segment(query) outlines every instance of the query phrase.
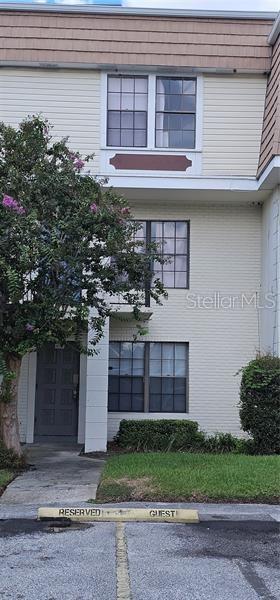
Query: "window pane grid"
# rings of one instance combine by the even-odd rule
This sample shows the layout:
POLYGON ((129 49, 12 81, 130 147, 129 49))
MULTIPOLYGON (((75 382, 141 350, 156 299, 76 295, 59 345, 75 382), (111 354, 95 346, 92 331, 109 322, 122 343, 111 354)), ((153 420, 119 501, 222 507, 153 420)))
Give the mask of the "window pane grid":
POLYGON ((195 125, 196 103, 196 79, 180 78, 157 77, 156 92, 156 122, 155 141, 156 147, 191 148, 195 148, 195 125))
POLYGON ((158 342, 150 344, 149 401, 149 412, 186 412, 186 386, 187 364, 186 345, 183 343, 161 343, 158 342))
POLYGON ((180 342, 176 343, 167 342, 165 343, 156 342, 154 343, 150 343, 150 375, 154 375, 162 377, 175 377, 179 372, 181 376, 186 376, 186 355, 185 344, 180 342))
POLYGON ((148 96, 148 77, 141 77, 115 76, 108 76, 107 109, 107 146, 134 147, 146 147, 147 143, 147 118, 148 96))
POLYGON ((186 380, 182 379, 180 382, 180 394, 176 393, 176 387, 177 379, 154 378, 150 378, 150 397, 149 412, 186 413, 186 380), (168 382, 169 386, 166 386, 168 382))
POLYGON ((148 381, 149 396, 148 400, 149 412, 166 412, 175 413, 186 412, 187 374, 187 344, 180 342, 153 342, 149 343, 137 342, 111 342, 109 354, 109 368, 113 370, 113 375, 109 375, 109 411, 124 412, 144 412, 144 373, 148 381), (132 375, 124 375, 123 361, 131 361, 132 365, 131 370, 132 375), (141 363, 141 375, 133 375, 133 367, 134 363, 141 363), (147 355, 148 360, 146 364, 147 372, 145 372, 144 362, 145 346, 149 346, 149 351, 147 355))
POLYGON ((153 273, 153 280, 158 279, 168 288, 186 288, 188 284, 188 231, 186 222, 152 222, 151 227, 152 241, 158 243, 160 252, 163 259, 168 261, 161 265, 158 261, 154 262, 152 267, 153 273), (165 234, 173 232, 173 238, 165 234))
POLYGON ((110 342, 109 351, 109 378, 108 411, 134 412, 133 411, 143 412, 144 408, 144 350, 145 346, 143 342, 110 342))

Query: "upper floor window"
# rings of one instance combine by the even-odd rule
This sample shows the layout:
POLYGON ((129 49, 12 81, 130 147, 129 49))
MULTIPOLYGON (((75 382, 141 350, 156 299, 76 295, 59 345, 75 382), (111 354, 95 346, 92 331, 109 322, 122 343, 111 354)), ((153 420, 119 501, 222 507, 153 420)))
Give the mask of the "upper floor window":
MULTIPOLYGON (((138 221, 139 228, 135 234, 135 242, 142 243, 135 247, 136 252, 145 252, 149 244, 156 244, 158 255, 162 258, 163 262, 156 260, 151 261, 150 268, 150 281, 145 286, 145 300, 146 306, 150 306, 150 293, 151 287, 156 280, 160 280, 166 289, 186 289, 189 287, 190 253, 190 225, 189 221, 138 221)), ((125 272, 117 276, 119 281, 127 281, 128 276, 125 272)), ((112 258, 110 263, 114 265, 116 259, 112 258)))
POLYGON ((108 75, 107 124, 107 146, 130 147, 147 147, 147 122, 148 100, 148 78, 139 76, 126 76, 108 75))
POLYGON ((194 149, 197 143, 196 134, 197 104, 197 78, 157 76, 151 75, 147 76, 119 75, 107 75, 107 146, 112 147, 194 149))
POLYGON ((152 268, 154 279, 158 278, 166 288, 188 288, 189 264, 189 223, 182 221, 160 221, 156 222, 152 221, 148 225, 151 229, 151 241, 157 243, 161 255, 166 262, 164 264, 154 261, 152 268))
POLYGON ((196 83, 194 79, 161 77, 157 77, 156 88, 156 147, 173 148, 195 148, 195 125, 196 103, 196 83))
POLYGON ((140 227, 137 232, 135 238, 137 241, 144 242, 144 246, 139 247, 141 252, 145 250, 145 245, 151 242, 157 244, 158 252, 162 257, 165 262, 153 261, 151 265, 151 272, 154 279, 159 279, 163 284, 165 288, 188 288, 189 284, 189 221, 145 221, 139 223, 140 227))

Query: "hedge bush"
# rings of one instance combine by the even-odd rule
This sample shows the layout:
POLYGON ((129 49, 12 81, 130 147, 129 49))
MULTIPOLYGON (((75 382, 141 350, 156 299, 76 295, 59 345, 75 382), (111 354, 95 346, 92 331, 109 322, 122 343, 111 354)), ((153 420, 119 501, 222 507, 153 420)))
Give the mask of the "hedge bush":
POLYGON ((200 450, 204 443, 205 437, 203 433, 198 430, 198 423, 193 421, 181 420, 121 420, 119 430, 116 439, 117 443, 122 447, 133 450, 159 450, 163 451, 180 450, 200 450))
POLYGON ((11 450, 6 448, 4 445, 2 440, 0 438, 0 469, 17 470, 23 469, 25 465, 25 461, 24 457, 20 457, 11 450))
POLYGON ((249 439, 246 440, 235 437, 228 433, 217 433, 212 436, 206 436, 203 432, 198 429, 198 423, 193 421, 179 420, 121 420, 119 430, 115 440, 120 447, 130 450, 141 451, 186 451, 214 453, 222 453, 255 454, 255 448, 253 440, 249 439))
POLYGON ((247 454, 255 454, 255 449, 253 440, 249 439, 244 439, 238 438, 234 436, 229 433, 220 433, 218 432, 212 436, 208 436, 205 440, 205 442, 203 450, 208 453, 224 453, 247 454))
POLYGON ((255 452, 263 454, 274 454, 280 452, 280 358, 268 355, 264 356, 259 356, 242 369, 242 376, 240 392, 240 418, 242 427, 253 439, 255 447, 255 452))

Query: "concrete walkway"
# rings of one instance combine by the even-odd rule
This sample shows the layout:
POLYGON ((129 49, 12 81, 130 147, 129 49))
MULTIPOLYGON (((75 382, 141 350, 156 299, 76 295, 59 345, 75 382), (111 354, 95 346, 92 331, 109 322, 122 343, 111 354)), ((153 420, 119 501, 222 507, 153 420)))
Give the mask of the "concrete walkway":
POLYGON ((82 447, 76 446, 48 445, 33 445, 27 448, 26 452, 28 464, 32 465, 32 468, 16 478, 8 487, 0 499, 0 516, 3 508, 13 505, 47 505, 57 503, 67 504, 83 502, 95 498, 96 492, 102 469, 106 461, 102 459, 94 459, 78 456, 82 447))

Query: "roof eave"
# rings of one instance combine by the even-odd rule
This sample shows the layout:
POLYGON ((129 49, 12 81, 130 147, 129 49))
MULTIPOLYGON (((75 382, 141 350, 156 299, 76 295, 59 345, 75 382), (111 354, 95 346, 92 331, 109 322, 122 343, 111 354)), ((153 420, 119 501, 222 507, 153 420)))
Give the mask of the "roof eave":
POLYGON ((268 43, 272 46, 275 42, 277 38, 280 33, 280 12, 279 12, 272 29, 268 37, 268 43))
POLYGON ((224 19, 242 19, 265 20, 274 20, 277 16, 278 12, 237 11, 221 11, 197 10, 175 9, 163 9, 151 8, 106 6, 90 5, 63 5, 55 4, 55 5, 35 3, 5 3, 0 3, 0 10, 17 11, 50 12, 66 13, 116 14, 119 15, 144 16, 177 17, 182 17, 224 19))

